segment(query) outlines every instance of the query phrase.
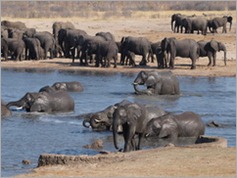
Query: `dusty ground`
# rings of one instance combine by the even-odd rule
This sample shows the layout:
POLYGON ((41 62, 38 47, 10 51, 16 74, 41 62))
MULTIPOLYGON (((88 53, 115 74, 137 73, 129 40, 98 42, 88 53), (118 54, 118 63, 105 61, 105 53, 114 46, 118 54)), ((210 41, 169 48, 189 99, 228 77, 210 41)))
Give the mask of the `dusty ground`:
MULTIPOLYGON (((67 166, 55 166, 43 167, 36 169, 31 175, 23 175, 23 177, 27 176, 31 177, 38 176, 57 176, 72 177, 99 176, 103 177, 108 176, 131 176, 135 177, 142 176, 153 176, 157 177, 170 176, 221 176, 225 177, 230 176, 235 176, 236 172, 236 163, 235 156, 236 148, 166 148, 151 150, 144 150, 137 152, 126 153, 127 160, 119 161, 115 161, 109 164, 104 163, 67 166)), ((233 23, 231 32, 224 34, 219 33, 214 35, 210 34, 205 36, 194 34, 190 35, 182 34, 175 34, 170 31, 170 18, 143 18, 125 19, 123 18, 103 20, 93 19, 89 20, 72 18, 73 19, 16 19, 26 22, 27 27, 33 27, 38 29, 38 31, 52 31, 51 27, 54 21, 70 21, 74 23, 76 27, 85 30, 88 34, 93 35, 97 32, 102 31, 109 31, 115 35, 116 41, 120 41, 122 36, 142 36, 146 37, 153 42, 160 41, 165 37, 190 38, 197 40, 209 40, 213 38, 226 44, 227 50, 227 66, 224 66, 223 57, 223 52, 217 53, 217 67, 207 67, 208 58, 200 58, 197 62, 197 69, 190 70, 191 59, 185 59, 177 58, 175 62, 176 66, 173 72, 178 75, 201 76, 236 76, 236 27, 235 18, 233 23)), ((14 62, 12 61, 1 62, 1 68, 33 68, 69 70, 84 70, 93 71, 91 70, 118 72, 138 72, 142 70, 156 69, 157 64, 148 63, 147 68, 135 68, 118 66, 116 69, 111 68, 80 67, 77 62, 71 66, 71 59, 55 59, 51 60, 31 61, 14 62)), ((137 64, 141 58, 136 58, 137 64)), ((235 17, 235 12, 233 16, 235 17)))

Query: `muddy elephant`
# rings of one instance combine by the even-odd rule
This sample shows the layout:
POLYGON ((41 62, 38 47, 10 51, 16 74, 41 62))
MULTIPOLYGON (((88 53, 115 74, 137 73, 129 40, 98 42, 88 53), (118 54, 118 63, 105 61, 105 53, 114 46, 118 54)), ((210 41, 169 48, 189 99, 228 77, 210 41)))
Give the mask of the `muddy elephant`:
POLYGON ((176 114, 169 113, 165 115, 158 117, 154 118, 147 123, 145 137, 156 137, 160 139, 169 138, 170 138, 175 141, 178 137, 193 137, 197 139, 199 136, 204 135, 205 131, 205 123, 204 123, 199 115, 193 112, 183 112, 183 113, 175 115, 176 114))
POLYGON ((124 147, 123 151, 126 152, 134 150, 139 150, 140 148, 141 140, 144 135, 146 128, 147 123, 153 118, 161 116, 167 114, 164 110, 156 106, 147 105, 143 105, 138 103, 128 103, 115 109, 114 113, 113 114, 113 122, 112 126, 113 134, 114 145, 116 149, 120 149, 118 148, 117 139, 117 133, 121 133, 122 132, 124 140, 124 147), (137 144, 135 138, 138 134, 138 137, 137 144), (120 129, 121 127, 122 131, 120 129))
POLYGON ((121 40, 121 57, 120 62, 123 66, 125 59, 126 55, 128 52, 128 51, 132 52, 137 55, 141 55, 142 57, 142 59, 139 65, 146 65, 149 60, 150 56, 152 62, 154 61, 153 56, 152 50, 151 47, 151 43, 147 38, 143 37, 135 37, 130 36, 126 37, 123 37, 121 40))
POLYGON ((191 69, 195 69, 196 67, 196 60, 198 59, 199 55, 199 51, 200 51, 198 43, 195 40, 191 39, 185 39, 179 40, 175 38, 171 37, 173 38, 165 38, 161 41, 161 45, 162 51, 166 52, 170 54, 170 58, 169 67, 173 69, 174 67, 174 63, 175 57, 180 56, 178 57, 190 58, 192 62, 191 67, 191 69))
POLYGON ((40 92, 26 93, 22 98, 17 101, 9 102, 7 105, 8 109, 9 108, 13 106, 20 107, 28 112, 38 112, 53 113, 57 113, 70 112, 74 111, 74 101, 73 99, 67 92, 63 91, 55 91, 53 92, 40 92))
POLYGON ((200 40, 202 41, 198 41, 198 42, 200 49, 200 55, 198 56, 202 57, 206 57, 207 56, 209 60, 208 66, 212 65, 215 66, 216 64, 216 53, 220 51, 224 51, 224 63, 226 67, 226 46, 222 43, 215 40, 208 41, 200 40))
POLYGON ((222 17, 216 17, 210 20, 208 20, 208 27, 210 32, 213 33, 217 33, 217 29, 220 27, 223 27, 222 32, 223 33, 227 33, 227 26, 226 28, 227 22, 231 24, 230 25, 229 31, 231 30, 232 22, 233 19, 232 16, 224 16, 222 17))
POLYGON ((5 103, 1 100, 1 119, 11 116, 12 114, 11 110, 7 107, 5 103))
POLYGON ((74 82, 57 82, 55 83, 51 86, 47 86, 40 89, 39 92, 46 91, 50 92, 53 91, 60 91, 75 92, 82 92, 84 89, 81 83, 76 81, 72 81, 74 82))
POLYGON ((133 83, 134 89, 136 94, 141 95, 178 95, 180 94, 179 81, 175 75, 170 71, 161 72, 153 71, 140 71, 133 83), (148 88, 144 90, 139 90, 138 87, 138 85, 144 85, 148 88))

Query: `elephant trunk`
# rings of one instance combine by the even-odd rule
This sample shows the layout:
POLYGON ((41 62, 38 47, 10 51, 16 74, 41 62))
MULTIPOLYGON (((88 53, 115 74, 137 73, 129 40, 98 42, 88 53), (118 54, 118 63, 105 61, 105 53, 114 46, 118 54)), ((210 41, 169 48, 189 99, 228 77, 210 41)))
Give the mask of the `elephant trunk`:
POLYGON ((173 32, 173 24, 174 20, 172 18, 171 23, 171 29, 173 32))
POLYGON ((227 60, 226 57, 226 49, 224 52, 224 61, 225 67, 227 65, 226 60, 227 60))
POLYGON ((11 106, 21 107, 24 107, 24 103, 20 101, 15 101, 14 102, 10 102, 6 105, 9 109, 11 106))
POLYGON ((137 95, 138 94, 142 94, 142 91, 139 90, 138 87, 139 84, 134 82, 133 85, 134 89, 137 95))
POLYGON ((230 22, 230 26, 229 31, 231 31, 232 22, 230 22))
POLYGON ((114 145, 116 149, 119 149, 117 142, 117 138, 118 124, 118 118, 115 117, 113 120, 112 131, 113 129, 113 137, 114 145))

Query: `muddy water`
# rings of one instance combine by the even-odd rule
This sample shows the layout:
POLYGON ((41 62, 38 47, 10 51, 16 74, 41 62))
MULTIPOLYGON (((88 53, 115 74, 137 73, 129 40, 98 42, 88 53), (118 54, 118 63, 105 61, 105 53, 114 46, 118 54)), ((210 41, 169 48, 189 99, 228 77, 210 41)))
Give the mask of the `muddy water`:
MULTIPOLYGON (((46 85, 50 85, 58 81, 79 81, 84 85, 85 89, 83 93, 70 93, 75 101, 75 112, 66 114, 54 115, 41 114, 35 115, 28 114, 23 111, 14 111, 11 117, 1 121, 2 133, 1 155, 2 161, 1 168, 2 176, 10 176, 26 172, 37 166, 38 158, 40 154, 45 153, 77 154, 96 154, 97 152, 92 150, 83 148, 83 146, 91 143, 96 139, 102 139, 104 142, 104 150, 115 151, 112 141, 111 132, 94 132, 82 126, 82 120, 76 118, 77 115, 90 112, 95 112, 105 108, 124 99, 148 104, 161 105, 165 110, 177 113, 188 111, 192 111, 201 115, 205 123, 213 120, 226 126, 223 128, 206 128, 206 135, 213 136, 220 136, 228 139, 228 146, 235 146, 236 142, 236 103, 235 78, 221 77, 217 78, 201 77, 178 77, 180 82, 180 87, 182 92, 181 97, 154 97, 134 96, 132 84, 136 74, 123 74, 117 73, 113 74, 109 74, 89 72, 74 72, 23 70, 1 70, 1 93, 2 99, 6 102, 17 100, 23 96, 28 91, 32 92, 37 91, 42 87, 46 85), (21 161, 25 159, 30 160, 31 165, 23 165, 21 161)), ((121 141, 120 146, 124 145, 121 141)), ((146 144, 143 148, 147 148, 146 144)))

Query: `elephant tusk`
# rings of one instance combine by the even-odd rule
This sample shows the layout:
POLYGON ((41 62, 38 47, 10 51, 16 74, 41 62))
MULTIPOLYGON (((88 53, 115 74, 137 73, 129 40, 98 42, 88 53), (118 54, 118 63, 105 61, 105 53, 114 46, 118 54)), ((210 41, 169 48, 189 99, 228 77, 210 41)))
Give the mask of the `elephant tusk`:
POLYGON ((97 119, 94 119, 95 122, 100 123, 101 121, 97 119))
POLYGON ((131 84, 133 85, 139 85, 139 84, 134 82, 134 83, 131 84))

